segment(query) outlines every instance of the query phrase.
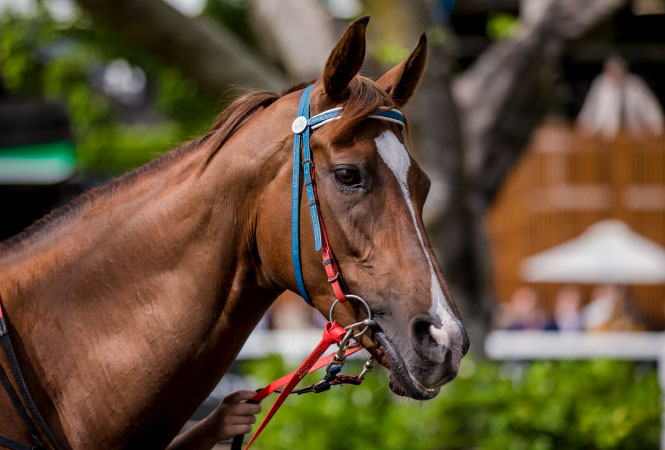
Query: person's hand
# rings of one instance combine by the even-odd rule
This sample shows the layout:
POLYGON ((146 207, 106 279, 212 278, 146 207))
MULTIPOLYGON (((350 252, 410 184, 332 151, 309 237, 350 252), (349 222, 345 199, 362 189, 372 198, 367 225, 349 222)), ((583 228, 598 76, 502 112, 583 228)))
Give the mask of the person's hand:
POLYGON ((188 430, 177 436, 168 446, 166 450, 207 450, 212 449, 217 441, 228 440, 239 434, 245 434, 251 432, 251 424, 256 422, 255 415, 259 413, 261 409, 260 405, 245 402, 255 395, 255 391, 243 390, 227 395, 211 414, 188 430))
POLYGON ((256 394, 254 391, 246 390, 241 390, 226 396, 223 400, 213 412, 208 419, 211 432, 215 434, 218 440, 228 440, 239 434, 248 434, 251 430, 251 424, 256 423, 256 416, 261 410, 260 404, 245 403, 256 394))

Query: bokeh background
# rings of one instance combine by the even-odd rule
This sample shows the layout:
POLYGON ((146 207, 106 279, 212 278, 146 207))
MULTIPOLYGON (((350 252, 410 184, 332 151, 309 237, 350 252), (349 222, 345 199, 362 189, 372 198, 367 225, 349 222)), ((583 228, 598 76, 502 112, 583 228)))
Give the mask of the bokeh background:
MULTIPOLYGON (((663 136, 665 92, 665 0, 55 0, 0 0, 0 240, 14 235, 54 207, 205 132, 225 105, 247 88, 280 91, 293 82, 316 78, 339 35, 352 18, 371 15, 364 75, 376 78, 406 57, 424 30, 429 38, 429 64, 419 90, 405 111, 413 126, 414 155, 433 181, 424 216, 430 238, 469 330, 473 351, 463 362, 458 378, 435 399, 424 403, 407 402, 388 393, 386 371, 374 370, 362 387, 344 387, 325 394, 292 397, 257 443, 255 448, 484 449, 662 449, 662 390, 665 380, 665 140, 663 136)), ((191 422, 201 419, 227 392, 243 387, 257 388, 296 366, 317 341, 322 320, 296 294, 286 293, 276 302, 247 343, 232 371, 224 378, 191 422)), ((360 370, 361 359, 351 362, 349 371, 360 370)))

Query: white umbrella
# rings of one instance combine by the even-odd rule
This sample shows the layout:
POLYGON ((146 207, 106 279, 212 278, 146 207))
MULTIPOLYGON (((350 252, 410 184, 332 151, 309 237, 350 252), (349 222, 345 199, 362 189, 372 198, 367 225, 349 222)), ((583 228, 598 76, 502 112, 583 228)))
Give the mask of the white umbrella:
POLYGON ((604 220, 591 226, 580 236, 548 250, 528 258, 522 264, 521 271, 525 280, 535 282, 601 283, 620 284, 658 284, 665 283, 665 249, 631 230, 625 223, 617 220, 604 220))

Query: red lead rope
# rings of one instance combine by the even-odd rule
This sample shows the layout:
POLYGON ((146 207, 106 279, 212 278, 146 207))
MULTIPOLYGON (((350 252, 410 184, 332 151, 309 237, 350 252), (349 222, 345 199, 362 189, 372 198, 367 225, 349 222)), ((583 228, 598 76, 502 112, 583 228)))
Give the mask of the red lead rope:
MULTIPOLYGON (((296 371, 273 382, 259 391, 249 402, 258 403, 281 386, 286 384, 282 391, 276 400, 268 413, 250 440, 245 449, 247 450, 267 425, 290 393, 301 380, 310 372, 327 365, 335 355, 334 353, 320 360, 319 360, 323 354, 331 345, 341 342, 347 331, 335 322, 328 322, 325 326, 322 339, 313 351, 296 371)), ((362 349, 362 347, 347 350, 347 356, 362 349)))

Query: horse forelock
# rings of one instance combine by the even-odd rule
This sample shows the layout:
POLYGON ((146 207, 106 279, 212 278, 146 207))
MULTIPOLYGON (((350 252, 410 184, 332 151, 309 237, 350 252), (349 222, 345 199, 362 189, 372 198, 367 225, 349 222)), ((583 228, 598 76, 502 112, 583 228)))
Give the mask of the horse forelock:
POLYGON ((347 87, 348 92, 342 104, 343 112, 341 119, 334 122, 330 129, 335 141, 343 141, 349 139, 353 134, 357 126, 380 107, 393 108, 394 103, 391 97, 374 82, 366 77, 356 76, 352 80, 347 87))

